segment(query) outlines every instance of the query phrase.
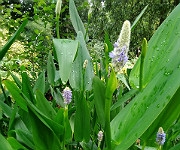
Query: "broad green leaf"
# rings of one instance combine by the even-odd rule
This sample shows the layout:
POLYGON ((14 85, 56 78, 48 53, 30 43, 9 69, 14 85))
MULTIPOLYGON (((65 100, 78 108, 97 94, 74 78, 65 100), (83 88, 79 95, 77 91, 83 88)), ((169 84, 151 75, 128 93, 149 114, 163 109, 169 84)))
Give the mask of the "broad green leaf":
POLYGON ((74 40, 62 39, 53 39, 54 46, 55 48, 58 61, 60 74, 61 79, 64 84, 68 81, 72 68, 72 66, 76 53, 78 46, 78 41, 74 40))
POLYGON ((138 93, 138 90, 134 89, 132 89, 125 94, 115 103, 111 106, 111 111, 119 107, 128 100, 130 99, 138 93))
POLYGON ((0 135, 0 149, 3 150, 13 150, 13 149, 10 144, 2 135, 1 133, 0 135))
POLYGON ((53 86, 54 86, 55 78, 55 72, 56 70, 52 55, 50 52, 48 56, 47 68, 47 72, 48 82, 53 86))
POLYGON ((32 127, 32 131, 35 147, 35 149, 42 150, 47 150, 45 149, 49 150, 51 149, 53 150, 57 150, 61 149, 60 143, 58 138, 53 131, 48 128, 34 113, 30 110, 29 111, 32 127))
POLYGON ((94 98, 94 102, 96 110, 97 115, 99 120, 99 122, 104 128, 105 124, 105 96, 104 92, 105 90, 105 86, 103 82, 104 81, 101 81, 96 75, 93 79, 93 86, 94 98))
MULTIPOLYGON (((179 25, 180 21, 177 15, 180 11, 180 6, 178 5, 175 9, 170 15, 161 25, 151 38, 148 43, 148 48, 144 62, 144 72, 143 87, 145 87, 150 80, 161 70, 164 70, 164 74, 169 75, 173 70, 174 69, 166 68, 166 64, 172 63, 171 62, 171 60, 174 59, 179 60, 179 53, 180 41, 179 43, 180 36, 180 32, 179 34, 180 27, 179 25)), ((133 68, 131 72, 129 77, 130 83, 134 88, 139 87, 139 76, 140 60, 139 58, 136 64, 133 68)))
POLYGON ((133 23, 131 27, 131 31, 134 29, 139 20, 142 16, 146 10, 148 6, 149 5, 145 6, 143 10, 141 12, 137 17, 133 23))
POLYGON ((86 44, 84 40, 82 32, 78 32, 77 37, 78 42, 79 40, 79 45, 77 55, 77 57, 76 57, 72 67, 72 71, 69 80, 71 87, 77 90, 83 90, 81 89, 87 90, 91 90, 92 88, 92 81, 94 76, 93 67, 91 60, 91 58, 87 49, 86 44), (82 68, 85 60, 89 60, 88 61, 86 68, 82 68), (85 71, 83 70, 85 69, 85 71))
POLYGON ((29 132, 24 129, 17 129, 15 130, 16 134, 16 139, 28 147, 32 149, 34 149, 34 145, 32 133, 29 132))
POLYGON ((77 34, 78 34, 79 31, 81 31, 83 35, 84 39, 86 37, 87 42, 88 41, 88 37, 87 37, 85 28, 81 19, 79 15, 75 5, 74 0, 70 0, 69 3, 69 8, 70 18, 73 26, 77 34))
POLYGON ((86 99, 85 98, 83 95, 83 93, 79 94, 77 91, 75 100, 76 108, 75 118, 74 129, 74 136, 76 141, 83 141, 88 142, 90 138, 90 114, 86 99))
POLYGON ((24 28, 26 25, 28 21, 29 20, 24 20, 20 27, 19 28, 15 33, 8 41, 3 47, 0 51, 0 62, 5 55, 8 50, 15 40, 20 34, 24 29, 24 28))
MULTIPOLYGON (((116 145, 114 149, 122 150, 127 149, 133 144, 135 140, 141 136, 156 120, 166 108, 173 100, 173 96, 176 92, 180 86, 180 82, 179 78, 180 74, 180 48, 179 50, 180 44, 179 42, 180 38, 179 30, 180 32, 180 20, 177 14, 180 14, 180 5, 178 5, 170 15, 158 29, 151 39, 148 44, 148 50, 144 62, 144 75, 143 86, 144 88, 111 122, 112 138, 115 145, 116 145)), ((135 87, 138 86, 138 82, 139 70, 139 65, 140 61, 138 60, 137 64, 136 64, 131 73, 130 78, 131 85, 135 87)), ((177 107, 175 111, 178 109, 177 107)))
POLYGON ((180 73, 180 69, 175 71, 169 76, 172 80, 168 80, 168 76, 167 75, 164 79, 164 73, 160 72, 153 79, 132 101, 113 119, 111 123, 112 137, 116 145, 115 149, 122 150, 126 149, 132 145, 136 139, 140 137, 148 128, 155 120, 158 116, 163 110, 169 102, 176 91, 180 84, 180 79, 177 83, 176 79, 179 75, 180 73), (169 86, 173 84, 173 87, 169 86), (173 83, 176 82, 175 84, 173 83))
POLYGON ((52 119, 53 121, 53 119, 56 115, 56 113, 52 106, 50 105, 49 101, 45 98, 43 93, 38 90, 36 92, 36 103, 37 101, 36 105, 39 110, 45 115, 52 119))
POLYGON ((64 129, 63 127, 60 123, 53 120, 47 116, 36 107, 33 105, 31 101, 30 101, 26 98, 28 105, 28 106, 31 110, 44 124, 45 125, 53 131, 58 135, 62 135, 64 133, 64 129))
POLYGON ((34 93, 38 90, 42 93, 44 94, 45 92, 45 72, 43 71, 39 76, 35 83, 33 90, 34 93))
POLYGON ((3 81, 3 83, 4 83, 6 87, 9 91, 14 99, 17 103, 23 110, 28 111, 26 102, 24 98, 23 98, 21 93, 22 93, 18 87, 14 84, 14 82, 7 80, 3 81))
POLYGON ((7 139, 10 144, 14 150, 18 149, 29 150, 26 148, 21 144, 14 138, 12 137, 8 137, 7 139))
MULTIPOLYGON (((171 100, 163 111, 156 119, 150 127, 143 135, 141 138, 141 139, 146 140, 146 142, 147 144, 149 139, 154 139, 154 135, 151 133, 156 133, 158 128, 161 126, 163 127, 164 131, 168 131, 169 128, 173 125, 174 125, 175 122, 177 122, 177 120, 180 115, 180 110, 179 112, 180 105, 179 101, 180 93, 180 87, 176 92, 171 100)), ((151 144, 150 142, 149 144, 151 144)))

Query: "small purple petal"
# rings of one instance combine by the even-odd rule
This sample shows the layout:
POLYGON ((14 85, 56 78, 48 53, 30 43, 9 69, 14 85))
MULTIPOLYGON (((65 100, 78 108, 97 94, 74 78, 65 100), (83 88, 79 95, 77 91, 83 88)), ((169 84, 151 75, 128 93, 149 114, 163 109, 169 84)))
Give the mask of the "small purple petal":
POLYGON ((112 58, 116 57, 115 56, 115 53, 113 51, 109 53, 109 57, 112 58))
POLYGON ((112 45, 116 48, 119 46, 118 42, 116 42, 112 45))

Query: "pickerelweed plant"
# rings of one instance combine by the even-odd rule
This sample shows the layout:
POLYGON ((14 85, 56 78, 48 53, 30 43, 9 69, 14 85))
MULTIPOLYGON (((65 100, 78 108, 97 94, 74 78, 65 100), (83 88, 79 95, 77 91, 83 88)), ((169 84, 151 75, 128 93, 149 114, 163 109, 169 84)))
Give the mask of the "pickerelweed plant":
MULTIPOLYGON (((34 82, 24 70, 21 74, 21 80, 12 74, 13 81, 9 79, 5 79, 0 83, 2 91, 0 102, 1 121, 6 122, 7 126, 6 134, 0 133, 0 149, 5 150, 23 149, 26 150, 32 149, 45 150, 64 150, 79 149, 98 150, 96 149, 119 150, 136 149, 153 150, 157 149, 170 150, 180 149, 179 138, 180 132, 179 128, 180 124, 180 105, 179 101, 180 91, 180 32, 180 19, 178 15, 180 12, 180 4, 174 10, 158 29, 149 41, 143 39, 140 55, 135 66, 124 75, 121 71, 128 59, 128 52, 130 40, 130 25, 129 21, 124 22, 120 36, 114 45, 114 50, 107 33, 105 36, 104 52, 103 57, 94 59, 90 55, 86 45, 89 39, 88 34, 79 16, 73 0, 69 0, 69 8, 70 18, 77 35, 75 39, 61 39, 57 32, 57 38, 53 38, 53 51, 49 53, 46 70, 41 72, 34 82), (119 79, 119 74, 123 74, 124 78, 119 79)), ((27 22, 24 22, 20 28, 0 52, 0 58, 3 57, 19 32, 23 30, 23 28, 27 22)), ((131 29, 136 29, 133 23, 131 29)))

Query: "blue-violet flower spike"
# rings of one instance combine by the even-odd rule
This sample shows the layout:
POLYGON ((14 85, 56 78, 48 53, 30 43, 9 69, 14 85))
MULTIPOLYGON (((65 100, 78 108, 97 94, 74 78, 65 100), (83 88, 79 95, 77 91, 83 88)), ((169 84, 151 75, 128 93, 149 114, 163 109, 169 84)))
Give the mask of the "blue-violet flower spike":
POLYGON ((63 91, 62 95, 64 99, 64 104, 68 105, 72 100, 72 92, 70 88, 68 87, 66 87, 63 91))
POLYGON ((160 127, 157 133, 156 142, 160 145, 164 145, 165 140, 166 136, 166 134, 164 132, 162 127, 160 127))
POLYGON ((117 42, 114 43, 114 50, 109 53, 109 57, 112 58, 112 65, 114 68, 116 73, 117 72, 121 71, 121 70, 124 66, 128 60, 128 53, 130 41, 130 37, 131 29, 130 22, 127 20, 126 20, 123 25, 118 39, 117 42))

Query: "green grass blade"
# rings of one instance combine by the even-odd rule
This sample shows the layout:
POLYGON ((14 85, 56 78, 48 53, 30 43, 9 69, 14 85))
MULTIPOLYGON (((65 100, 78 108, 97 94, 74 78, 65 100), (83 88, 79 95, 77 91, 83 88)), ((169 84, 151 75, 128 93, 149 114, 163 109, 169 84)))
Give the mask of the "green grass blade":
POLYGON ((146 10, 148 6, 149 5, 145 6, 145 7, 137 17, 133 23, 131 27, 131 31, 134 29, 137 23, 142 16, 146 10))

